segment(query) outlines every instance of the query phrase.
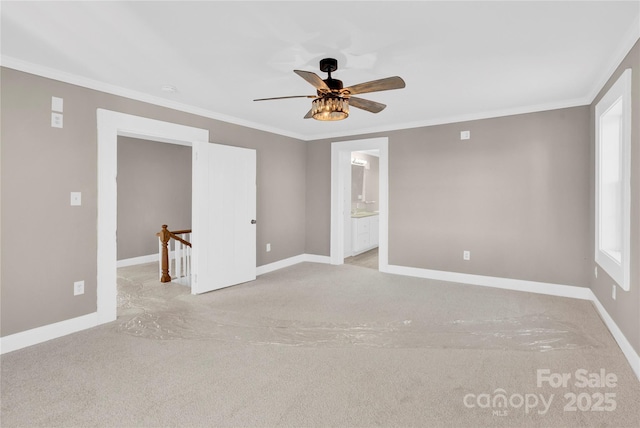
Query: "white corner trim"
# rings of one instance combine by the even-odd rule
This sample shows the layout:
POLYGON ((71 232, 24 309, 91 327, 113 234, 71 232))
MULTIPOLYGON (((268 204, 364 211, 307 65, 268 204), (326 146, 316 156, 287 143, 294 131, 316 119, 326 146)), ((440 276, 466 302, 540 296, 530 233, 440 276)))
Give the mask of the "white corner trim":
POLYGON ((434 270, 408 267, 393 265, 389 265, 385 271, 387 273, 430 279, 474 285, 484 286, 503 289, 527 292, 586 300, 592 300, 592 293, 589 288, 524 280, 504 278, 434 270))
MULTIPOLYGON (((118 260, 116 266, 118 268, 131 266, 155 262, 159 262, 159 253, 153 254, 131 258, 126 259, 118 260)), ((175 252, 171 252, 170 258, 175 258, 175 252)))
POLYGON ((599 313, 603 321, 615 339, 629 363, 639 381, 640 381, 640 356, 634 349, 622 332, 613 319, 608 313, 595 294, 591 291, 592 297, 592 301, 596 309, 599 313))
POLYGON ((281 260, 268 264, 260 266, 256 268, 256 274, 257 276, 261 275, 298 264, 300 263, 307 262, 330 264, 330 257, 310 254, 301 254, 296 256, 281 260))
POLYGON ((47 325, 0 338, 0 355, 54 339, 80 331, 94 327, 98 325, 98 318, 97 312, 47 325))

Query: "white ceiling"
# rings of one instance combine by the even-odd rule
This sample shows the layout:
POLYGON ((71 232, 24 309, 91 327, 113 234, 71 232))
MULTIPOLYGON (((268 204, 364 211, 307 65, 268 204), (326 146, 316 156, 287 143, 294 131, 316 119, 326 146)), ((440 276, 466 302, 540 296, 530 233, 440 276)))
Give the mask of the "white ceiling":
POLYGON ((3 65, 232 122, 303 139, 324 138, 588 104, 640 34, 640 1, 426 2, 413 1, 325 2, 217 1, 191 2, 1 2, 1 49, 3 65), (345 86, 396 75, 405 78, 406 89, 361 95, 389 106, 378 115, 352 108, 350 118, 340 122, 321 122, 303 118, 311 106, 309 98, 254 102, 253 98, 314 94, 314 88, 291 71, 296 68, 320 73, 317 62, 324 57, 338 58, 340 68, 333 76, 344 81, 345 86), (168 84, 177 87, 177 93, 162 92, 161 87, 168 84))

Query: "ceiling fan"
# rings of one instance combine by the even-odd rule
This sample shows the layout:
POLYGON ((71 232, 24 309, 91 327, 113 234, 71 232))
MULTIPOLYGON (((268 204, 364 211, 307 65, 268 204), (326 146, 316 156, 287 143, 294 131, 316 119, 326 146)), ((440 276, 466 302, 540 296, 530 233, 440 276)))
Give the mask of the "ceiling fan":
POLYGON ((261 101, 294 98, 313 98, 311 110, 304 117, 305 119, 312 118, 323 121, 332 121, 346 119, 349 115, 349 105, 373 113, 379 113, 387 106, 384 104, 352 96, 358 94, 405 88, 405 81, 397 76, 362 83, 344 88, 342 81, 332 78, 331 73, 338 69, 337 60, 332 58, 325 58, 320 61, 320 71, 328 73, 328 79, 323 79, 313 72, 298 70, 293 71, 317 89, 317 95, 303 95, 256 99, 253 101, 261 101))

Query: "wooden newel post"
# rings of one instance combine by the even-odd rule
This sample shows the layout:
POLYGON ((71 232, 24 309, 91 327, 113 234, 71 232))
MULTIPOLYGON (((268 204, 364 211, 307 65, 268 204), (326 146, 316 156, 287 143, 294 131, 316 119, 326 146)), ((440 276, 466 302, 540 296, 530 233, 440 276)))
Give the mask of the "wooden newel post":
POLYGON ((170 239, 170 233, 167 225, 162 225, 162 230, 157 234, 161 240, 162 246, 162 252, 161 256, 162 270, 161 283, 171 282, 171 277, 169 274, 169 260, 168 243, 170 239))

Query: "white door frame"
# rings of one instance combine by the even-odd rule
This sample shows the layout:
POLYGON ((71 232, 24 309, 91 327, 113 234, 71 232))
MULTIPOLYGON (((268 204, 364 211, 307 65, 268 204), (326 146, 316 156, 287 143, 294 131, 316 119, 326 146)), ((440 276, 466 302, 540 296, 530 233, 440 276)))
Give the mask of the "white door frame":
POLYGON ((192 243, 193 247, 191 293, 200 294, 254 280, 256 279, 256 163, 257 153, 255 149, 193 141, 193 189, 194 201, 192 213, 192 243))
POLYGON ((352 208, 345 206, 345 172, 350 169, 351 151, 379 150, 379 263, 378 267, 380 272, 388 272, 388 154, 388 137, 377 138, 337 142, 332 143, 331 150, 331 227, 330 254, 331 264, 340 265, 344 263, 345 210, 352 208))
POLYGON ((98 195, 97 246, 97 310, 98 324, 114 321, 117 317, 117 246, 116 242, 117 220, 117 148, 118 136, 134 137, 159 142, 191 146, 193 141, 209 141, 209 130, 197 128, 101 109, 97 109, 98 142, 98 195))

